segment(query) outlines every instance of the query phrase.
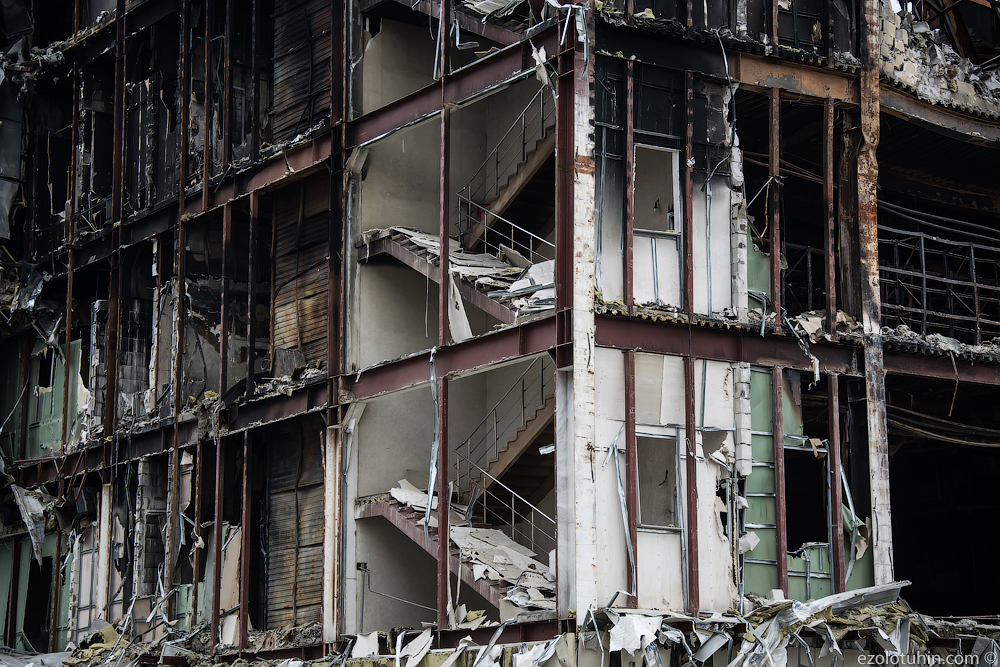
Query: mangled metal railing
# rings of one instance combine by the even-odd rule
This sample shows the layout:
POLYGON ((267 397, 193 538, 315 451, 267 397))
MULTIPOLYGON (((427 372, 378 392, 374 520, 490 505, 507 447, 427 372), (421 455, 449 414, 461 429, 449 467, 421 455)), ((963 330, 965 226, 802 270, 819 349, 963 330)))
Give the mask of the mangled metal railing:
MULTIPOLYGON (((502 180, 515 171, 518 164, 524 162, 537 141, 545 137, 548 129, 555 125, 555 105, 551 98, 551 92, 543 86, 532 98, 497 143, 496 147, 490 152, 464 188, 459 191, 459 197, 476 202, 489 202, 496 198, 502 188, 502 180)), ((471 224, 472 220, 467 216, 463 220, 463 224, 471 224)), ((463 227, 463 231, 468 231, 469 227, 463 227)))
POLYGON ((556 521, 525 498, 478 466, 459 454, 459 466, 465 465, 481 475, 480 482, 471 489, 471 496, 467 505, 464 518, 471 523, 483 523, 504 532, 513 540, 538 555, 546 554, 556 543, 556 521))
POLYGON ((484 225, 482 238, 485 252, 493 255, 510 254, 509 250, 513 250, 533 264, 554 258, 555 244, 531 232, 503 217, 492 212, 487 208, 459 194, 459 211, 461 229, 467 229, 477 223, 490 218, 496 221, 490 224, 484 225))
POLYGON ((551 358, 547 355, 535 359, 512 385, 505 394, 459 447, 458 478, 458 488, 463 496, 472 491, 473 482, 507 443, 510 438, 535 415, 537 409, 543 406, 548 395, 554 392, 554 376, 551 358))

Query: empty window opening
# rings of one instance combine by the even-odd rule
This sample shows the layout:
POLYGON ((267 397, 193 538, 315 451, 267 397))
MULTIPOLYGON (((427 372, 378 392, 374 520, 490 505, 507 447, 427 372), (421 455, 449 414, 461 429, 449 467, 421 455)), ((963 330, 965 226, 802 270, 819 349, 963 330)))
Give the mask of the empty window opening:
POLYGON ((38 652, 48 652, 51 629, 51 597, 53 580, 52 557, 44 557, 40 567, 36 559, 32 558, 30 562, 23 620, 23 637, 30 644, 29 649, 38 652))
POLYGON ((679 528, 678 473, 679 459, 675 439, 638 436, 636 440, 638 465, 639 489, 639 525, 643 527, 668 528, 679 528))
POLYGON ((800 451, 785 444, 785 464, 786 528, 788 550, 793 553, 806 543, 825 543, 829 541, 827 505, 826 458, 816 458, 811 449, 800 451))

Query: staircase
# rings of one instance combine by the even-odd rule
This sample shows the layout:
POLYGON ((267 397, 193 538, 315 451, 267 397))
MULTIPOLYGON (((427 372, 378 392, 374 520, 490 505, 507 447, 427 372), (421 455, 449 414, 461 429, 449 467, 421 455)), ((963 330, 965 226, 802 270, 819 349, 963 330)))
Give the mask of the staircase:
MULTIPOLYGON (((424 517, 424 511, 419 511, 392 498, 387 498, 365 503, 356 506, 355 519, 379 517, 386 519, 434 558, 438 558, 438 530, 435 525, 428 529, 429 539, 425 544, 424 535, 424 527, 421 522, 424 517)), ((471 561, 462 558, 460 550, 453 546, 450 550, 450 571, 460 577, 465 584, 474 590, 496 608, 500 608, 500 601, 511 587, 506 582, 475 578, 471 561)))
MULTIPOLYGON (((535 442, 545 440, 548 445, 554 440, 554 416, 555 394, 549 394, 544 401, 524 423, 487 462, 484 470, 473 477, 470 485, 485 490, 491 489, 498 480, 506 476, 506 485, 533 504, 537 504, 554 487, 554 455, 542 455, 535 451, 527 451, 535 442)), ((472 493, 472 488, 463 494, 463 501, 467 502, 472 493)))
MULTIPOLYGON (((459 291, 465 301, 505 324, 514 323, 517 314, 509 305, 517 296, 495 293, 516 279, 522 271, 493 257, 484 255, 465 255, 460 252, 457 242, 452 242, 450 253, 452 266, 469 266, 465 258, 501 274, 490 276, 490 280, 476 279, 470 280, 464 279, 456 281, 459 291)), ((438 239, 428 240, 429 235, 398 228, 390 228, 379 232, 358 246, 360 262, 372 262, 380 258, 391 257, 414 269, 434 283, 440 283, 438 239)))
MULTIPOLYGON (((504 217, 520 221, 539 220, 547 221, 554 214, 555 204, 554 194, 555 182, 555 131, 553 126, 544 129, 545 133, 526 154, 524 160, 520 162, 496 195, 483 208, 479 216, 471 217, 467 224, 468 229, 462 236, 463 246, 469 250, 476 248, 488 230, 504 217)), ((545 236, 548 230, 541 229, 541 236, 545 236)))
MULTIPOLYGON (((542 87, 527 104, 467 184, 459 193, 463 248, 472 250, 483 243, 489 253, 491 245, 486 235, 496 226, 501 239, 518 236, 516 229, 531 230, 531 236, 547 236, 551 229, 546 229, 554 218, 555 204, 555 106, 546 87, 542 87), (508 220, 515 220, 518 224, 513 226, 508 220)), ((533 246, 534 241, 528 236, 521 240, 533 246)))

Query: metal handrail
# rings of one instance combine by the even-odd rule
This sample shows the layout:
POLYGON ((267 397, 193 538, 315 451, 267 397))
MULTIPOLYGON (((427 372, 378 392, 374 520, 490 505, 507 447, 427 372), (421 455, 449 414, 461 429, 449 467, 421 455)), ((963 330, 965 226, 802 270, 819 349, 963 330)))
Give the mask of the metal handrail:
POLYGON ((502 176, 514 162, 512 158, 519 155, 520 161, 526 160, 528 144, 545 136, 546 119, 554 114, 554 104, 545 101, 549 93, 547 88, 541 87, 528 103, 522 112, 514 121, 470 179, 468 183, 460 192, 465 192, 467 198, 482 201, 497 194, 502 176), (519 138, 519 142, 512 142, 508 145, 508 139, 513 137, 519 138), (533 127, 537 118, 538 128, 533 127), (518 152, 513 152, 514 148, 519 148, 518 152))
POLYGON ((482 470, 481 464, 486 466, 489 460, 497 455, 501 444, 507 441, 507 435, 524 425, 529 416, 544 404, 547 388, 551 389, 551 384, 554 376, 551 372, 551 361, 547 355, 532 361, 458 448, 464 453, 458 463, 458 487, 464 494, 472 489, 472 465, 482 470), (528 377, 536 368, 539 375, 537 379, 528 377), (520 397, 518 401, 510 400, 519 393, 520 397), (463 458, 466 463, 463 467, 463 458))
POLYGON ((511 539, 523 538, 528 544, 520 543, 536 553, 545 550, 539 542, 538 536, 543 536, 553 545, 556 540, 556 521, 529 501, 476 464, 459 454, 459 461, 475 468, 509 493, 511 497, 510 502, 488 489, 486 483, 476 487, 476 493, 469 503, 466 518, 471 519, 474 513, 478 515, 476 504, 481 502, 482 510, 481 515, 483 524, 493 524, 492 517, 508 523, 498 525, 509 526, 511 539), (527 506, 527 514, 516 510, 515 499, 527 506), (528 523, 528 532, 517 527, 518 523, 528 523), (536 521, 536 517, 546 520, 544 522, 536 521), (495 508, 500 505, 500 512, 495 508))
MULTIPOLYGON (((487 224, 484 228, 483 240, 486 251, 498 254, 501 250, 499 242, 489 243, 489 236, 491 232, 494 237, 500 236, 502 241, 509 242, 509 247, 519 252, 523 250, 530 262, 535 263, 549 259, 535 250, 541 244, 555 251, 555 244, 514 223, 500 215, 462 195, 458 194, 460 213, 463 222, 475 218, 479 221, 485 220, 486 216, 490 216, 504 223, 507 233, 502 233, 487 224), (515 239, 515 234, 524 235, 537 242, 529 245, 515 239), (478 210, 478 216, 474 216, 472 212, 473 207, 478 210)), ((471 228, 472 224, 465 225, 466 229, 471 228)))

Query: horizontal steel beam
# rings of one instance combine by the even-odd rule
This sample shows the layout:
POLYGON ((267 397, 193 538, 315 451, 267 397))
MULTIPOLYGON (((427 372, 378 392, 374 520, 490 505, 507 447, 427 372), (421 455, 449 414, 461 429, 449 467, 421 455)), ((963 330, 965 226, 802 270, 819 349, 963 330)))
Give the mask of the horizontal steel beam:
MULTIPOLYGON (((434 356, 437 377, 461 374, 487 366, 536 354, 550 349, 555 345, 556 337, 555 316, 548 317, 513 326, 439 349, 434 356)), ((354 400, 365 400, 387 393, 428 383, 430 378, 430 350, 397 361, 387 362, 346 377, 354 400)))
POLYGON ((857 77, 833 70, 823 69, 741 53, 733 54, 730 64, 731 76, 745 87, 761 90, 772 88, 784 90, 799 96, 810 97, 818 101, 829 97, 836 101, 853 105, 858 105, 858 92, 857 77))
POLYGON ((432 83, 402 98, 349 122, 347 129, 347 148, 360 145, 419 120, 439 113, 443 106, 461 104, 476 95, 517 75, 533 69, 535 65, 531 56, 532 42, 540 50, 543 46, 548 54, 553 55, 558 47, 558 34, 554 27, 528 41, 512 44, 453 73, 444 76, 441 81, 432 83))
POLYGON ((879 92, 882 111, 914 122, 922 127, 971 143, 995 148, 1000 140, 1000 123, 986 121, 980 118, 976 118, 964 113, 958 113, 942 107, 926 103, 906 93, 883 86, 879 92))
POLYGON ((294 390, 290 397, 283 394, 259 398, 245 404, 231 408, 228 423, 230 434, 258 426, 314 412, 318 413, 329 407, 329 383, 325 378, 294 390))
MULTIPOLYGON (((504 28, 489 22, 482 22, 480 18, 461 10, 457 6, 452 9, 452 15, 462 31, 474 34, 502 45, 508 45, 520 41, 520 35, 516 32, 504 28)), ((428 0, 417 0, 415 4, 409 0, 364 0, 361 4, 361 13, 376 12, 381 7, 388 4, 397 4, 424 14, 436 19, 440 10, 440 3, 435 3, 428 0)))
MULTIPOLYGON (((786 368, 811 372, 813 366, 793 337, 763 336, 737 329, 690 327, 685 324, 651 321, 628 317, 600 315, 597 319, 596 342, 598 346, 680 356, 690 355, 696 358, 734 363, 743 362, 766 367, 780 366, 786 368)), ((884 364, 887 373, 988 385, 1000 385, 1000 366, 957 359, 954 366, 950 357, 886 351, 884 364)), ((809 350, 820 360, 820 371, 854 375, 863 374, 862 346, 844 342, 839 344, 825 343, 810 344, 809 350)))

